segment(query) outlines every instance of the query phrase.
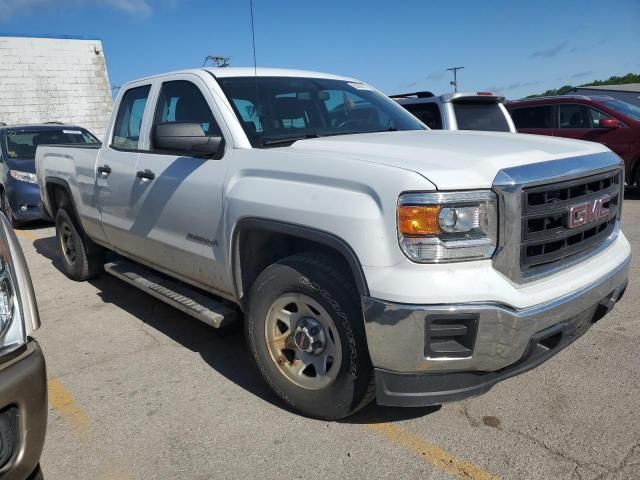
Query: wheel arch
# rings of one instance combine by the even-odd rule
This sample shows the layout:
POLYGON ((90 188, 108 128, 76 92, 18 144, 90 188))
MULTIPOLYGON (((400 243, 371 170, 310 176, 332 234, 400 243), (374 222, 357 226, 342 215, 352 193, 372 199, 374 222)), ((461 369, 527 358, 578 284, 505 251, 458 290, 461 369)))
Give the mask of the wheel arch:
POLYGON ((71 211, 77 222, 78 216, 69 185, 65 180, 53 177, 47 177, 45 180, 46 204, 49 208, 47 213, 54 219, 59 208, 66 205, 70 205, 72 210, 71 211))
POLYGON ((88 253, 96 253, 101 251, 101 247, 94 243, 88 236, 84 230, 80 221, 80 217, 77 210, 71 191, 69 184, 65 180, 54 177, 47 177, 45 180, 45 190, 47 198, 47 204, 49 208, 48 213, 54 221, 58 210, 63 207, 69 207, 67 210, 76 228, 85 239, 88 251, 88 253))
POLYGON ((231 268, 236 296, 240 304, 244 304, 245 292, 248 292, 256 278, 264 269, 275 261, 297 253, 314 250, 327 252, 333 254, 343 263, 346 273, 350 274, 360 295, 368 295, 368 288, 365 276, 360 262, 356 254, 346 241, 331 233, 306 226, 288 223, 275 220, 258 218, 245 218, 238 221, 232 234, 231 251, 231 268), (261 248, 268 244, 270 248, 261 248))

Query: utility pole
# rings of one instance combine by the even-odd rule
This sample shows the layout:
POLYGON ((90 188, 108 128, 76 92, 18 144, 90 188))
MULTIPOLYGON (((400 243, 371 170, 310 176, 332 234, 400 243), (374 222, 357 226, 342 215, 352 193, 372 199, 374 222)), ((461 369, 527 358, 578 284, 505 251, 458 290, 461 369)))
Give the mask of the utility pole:
POLYGON ((207 55, 203 63, 203 68, 209 60, 216 64, 217 67, 220 68, 226 67, 230 65, 229 63, 230 57, 221 56, 213 55, 207 55))
POLYGON ((454 92, 458 92, 457 72, 459 70, 463 69, 464 67, 459 66, 461 67, 453 67, 445 69, 448 71, 452 71, 453 73, 454 80, 449 83, 454 87, 454 92))

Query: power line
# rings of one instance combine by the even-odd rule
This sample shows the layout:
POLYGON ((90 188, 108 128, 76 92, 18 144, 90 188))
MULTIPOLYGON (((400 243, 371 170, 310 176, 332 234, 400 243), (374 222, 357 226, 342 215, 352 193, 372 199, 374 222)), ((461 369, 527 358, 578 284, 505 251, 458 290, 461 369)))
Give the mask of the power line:
POLYGON ((466 68, 462 66, 458 66, 460 67, 453 67, 445 69, 448 71, 452 71, 454 79, 450 83, 454 88, 454 92, 458 92, 457 72, 457 71, 466 68))

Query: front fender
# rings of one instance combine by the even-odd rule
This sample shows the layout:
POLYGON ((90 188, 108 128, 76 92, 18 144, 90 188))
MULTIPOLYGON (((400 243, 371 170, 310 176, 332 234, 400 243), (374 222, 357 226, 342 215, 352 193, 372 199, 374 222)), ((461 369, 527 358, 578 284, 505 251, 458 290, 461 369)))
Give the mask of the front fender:
POLYGON ((237 171, 230 177, 225 189, 224 225, 230 271, 233 272, 233 239, 239 224, 245 219, 257 219, 268 220, 331 235, 353 252, 360 266, 391 266, 403 260, 404 256, 398 245, 396 229, 396 212, 398 196, 405 191, 427 191, 436 189, 425 178, 414 172, 384 165, 375 165, 341 159, 312 159, 295 155, 291 162, 286 156, 279 156, 277 161, 283 169, 246 168, 237 171))

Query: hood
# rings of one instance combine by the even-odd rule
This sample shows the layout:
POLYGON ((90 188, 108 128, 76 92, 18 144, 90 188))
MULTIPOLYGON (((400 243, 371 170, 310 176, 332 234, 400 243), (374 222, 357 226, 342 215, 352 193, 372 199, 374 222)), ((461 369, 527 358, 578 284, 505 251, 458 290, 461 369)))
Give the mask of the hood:
POLYGON ((296 141, 290 148, 312 154, 324 155, 330 153, 373 163, 388 165, 417 172, 429 180, 440 190, 490 188, 498 172, 504 168, 608 151, 606 147, 596 143, 536 135, 471 131, 440 131, 430 130, 374 133, 338 136, 296 141))
POLYGON ((36 173, 35 163, 35 159, 7 159, 7 167, 12 170, 16 170, 29 173, 36 173))

